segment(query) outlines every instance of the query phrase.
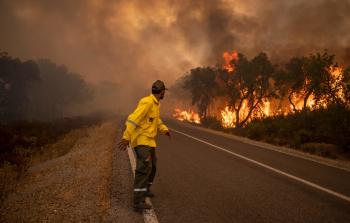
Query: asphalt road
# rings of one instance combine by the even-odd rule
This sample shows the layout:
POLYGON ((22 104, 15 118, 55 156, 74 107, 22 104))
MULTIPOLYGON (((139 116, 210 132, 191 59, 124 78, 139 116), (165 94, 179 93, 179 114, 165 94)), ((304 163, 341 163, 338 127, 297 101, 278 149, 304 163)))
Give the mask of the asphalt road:
MULTIPOLYGON (((188 222, 321 222, 350 222, 350 202, 346 201, 335 196, 250 162, 173 131, 173 136, 170 141, 165 137, 160 137, 158 145, 158 172, 153 190, 156 195, 152 200, 159 222, 183 223, 188 222)), ((169 127, 216 145, 284 172, 346 196, 350 198, 350 172, 270 150, 247 144, 183 125, 177 122, 167 121, 169 127)))

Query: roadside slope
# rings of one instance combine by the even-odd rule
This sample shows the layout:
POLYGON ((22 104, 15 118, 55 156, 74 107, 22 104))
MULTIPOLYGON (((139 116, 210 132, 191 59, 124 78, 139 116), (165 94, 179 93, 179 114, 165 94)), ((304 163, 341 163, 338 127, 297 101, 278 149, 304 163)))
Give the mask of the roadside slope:
POLYGON ((111 207, 110 200, 110 190, 113 155, 117 130, 116 124, 112 122, 108 122, 98 126, 90 127, 87 131, 87 136, 79 139, 70 152, 65 155, 58 158, 41 163, 31 167, 24 178, 17 186, 14 193, 10 194, 1 209, 1 222, 79 222, 83 221, 96 222, 106 221, 108 211, 111 207))

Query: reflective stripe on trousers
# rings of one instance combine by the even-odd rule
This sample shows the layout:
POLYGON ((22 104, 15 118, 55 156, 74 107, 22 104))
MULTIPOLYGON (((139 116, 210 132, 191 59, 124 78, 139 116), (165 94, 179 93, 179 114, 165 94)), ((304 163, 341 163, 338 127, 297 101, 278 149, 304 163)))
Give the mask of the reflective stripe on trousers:
POLYGON ((136 192, 147 191, 147 188, 135 188, 134 191, 136 192))

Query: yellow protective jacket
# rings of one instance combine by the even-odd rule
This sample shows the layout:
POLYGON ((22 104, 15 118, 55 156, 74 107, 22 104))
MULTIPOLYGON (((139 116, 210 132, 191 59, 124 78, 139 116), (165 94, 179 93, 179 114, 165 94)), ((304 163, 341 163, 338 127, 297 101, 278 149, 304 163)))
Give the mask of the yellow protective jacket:
POLYGON ((129 115, 126 122, 126 130, 124 131, 123 138, 129 141, 132 148, 133 148, 139 145, 144 145, 152 147, 156 147, 156 142, 157 130, 159 129, 162 133, 166 133, 169 129, 163 123, 160 117, 160 111, 159 113, 160 103, 153 94, 149 96, 145 97, 140 100, 137 107, 134 112, 129 115))

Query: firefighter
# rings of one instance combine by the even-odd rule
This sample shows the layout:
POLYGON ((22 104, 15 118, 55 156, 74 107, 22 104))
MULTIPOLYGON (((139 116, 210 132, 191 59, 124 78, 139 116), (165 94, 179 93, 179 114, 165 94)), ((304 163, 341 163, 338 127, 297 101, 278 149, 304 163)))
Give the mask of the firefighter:
POLYGON ((159 110, 160 102, 164 97, 166 88, 163 81, 157 80, 152 84, 152 94, 141 99, 138 104, 137 108, 128 117, 126 123, 126 127, 121 140, 118 145, 119 149, 124 150, 129 146, 134 149, 136 156, 136 164, 134 184, 134 209, 138 211, 146 209, 151 209, 151 205, 145 203, 145 197, 153 197, 154 195, 150 190, 150 188, 153 183, 156 171, 156 164, 157 160, 155 148, 156 148, 156 142, 157 130, 166 135, 170 138, 170 131, 160 118, 159 110))

